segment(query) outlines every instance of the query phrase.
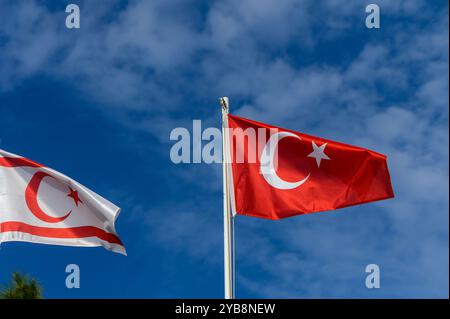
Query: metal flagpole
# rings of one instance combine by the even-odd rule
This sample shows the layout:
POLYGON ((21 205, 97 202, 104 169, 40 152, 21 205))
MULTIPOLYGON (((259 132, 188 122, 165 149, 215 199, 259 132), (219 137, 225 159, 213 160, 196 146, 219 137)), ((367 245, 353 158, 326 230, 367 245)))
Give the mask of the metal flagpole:
POLYGON ((230 205, 230 197, 228 185, 229 181, 228 179, 227 164, 230 160, 226 156, 229 145, 226 133, 227 125, 227 118, 229 111, 229 101, 228 97, 221 97, 220 101, 222 109, 222 155, 223 177, 223 200, 224 222, 224 273, 225 299, 235 299, 234 269, 234 219, 231 212, 230 205))

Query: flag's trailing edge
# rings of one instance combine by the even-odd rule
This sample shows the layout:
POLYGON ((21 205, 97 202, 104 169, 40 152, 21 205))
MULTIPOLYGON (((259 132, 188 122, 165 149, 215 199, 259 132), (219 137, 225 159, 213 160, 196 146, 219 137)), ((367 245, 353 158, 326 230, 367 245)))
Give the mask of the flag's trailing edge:
MULTIPOLYGON (((394 197, 386 156, 370 150, 296 132, 229 114, 226 120, 226 155, 229 185, 228 185, 233 215, 238 214, 276 220, 292 216, 332 210, 394 197), (243 131, 249 128, 260 134, 261 129, 267 133, 263 139, 264 145, 259 145, 255 162, 236 162, 236 150, 244 154, 246 160, 250 143, 236 137, 234 130, 239 129, 243 131), (277 160, 273 158, 273 153, 263 153, 269 143, 276 148, 277 160), (274 169, 273 161, 278 162, 278 168, 274 169), (261 157, 265 155, 264 166, 261 157), (269 170, 263 170, 269 164, 269 170)), ((256 145, 261 141, 258 135, 256 145)))
POLYGON ((119 238, 115 229, 115 222, 120 212, 120 208, 67 176, 43 165, 0 149, 0 242, 17 241, 56 245, 91 247, 101 246, 111 251, 126 255, 125 247, 119 238))

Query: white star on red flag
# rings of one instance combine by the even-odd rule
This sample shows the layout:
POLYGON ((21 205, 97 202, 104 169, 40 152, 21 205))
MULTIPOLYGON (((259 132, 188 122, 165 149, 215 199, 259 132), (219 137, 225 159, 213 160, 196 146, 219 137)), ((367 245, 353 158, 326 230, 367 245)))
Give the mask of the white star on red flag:
POLYGON ((327 143, 322 144, 320 147, 316 145, 314 141, 312 141, 313 152, 311 152, 308 156, 316 159, 317 166, 320 167, 320 164, 322 159, 329 160, 331 159, 324 153, 327 143))

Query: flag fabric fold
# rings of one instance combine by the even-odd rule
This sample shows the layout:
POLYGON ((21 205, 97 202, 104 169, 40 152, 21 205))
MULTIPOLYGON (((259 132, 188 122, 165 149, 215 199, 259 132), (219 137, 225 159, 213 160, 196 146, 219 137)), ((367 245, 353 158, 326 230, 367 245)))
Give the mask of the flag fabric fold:
POLYGON ((43 165, 0 149, 0 242, 18 241, 57 245, 94 247, 101 246, 109 250, 126 255, 125 247, 119 238, 115 229, 115 222, 120 212, 120 208, 69 177, 43 165))
POLYGON ((304 134, 247 119, 230 114, 227 120, 229 148, 228 166, 231 173, 229 188, 233 213, 271 219, 279 219, 292 216, 336 209, 390 198, 394 196, 387 164, 386 156, 367 149, 304 134))

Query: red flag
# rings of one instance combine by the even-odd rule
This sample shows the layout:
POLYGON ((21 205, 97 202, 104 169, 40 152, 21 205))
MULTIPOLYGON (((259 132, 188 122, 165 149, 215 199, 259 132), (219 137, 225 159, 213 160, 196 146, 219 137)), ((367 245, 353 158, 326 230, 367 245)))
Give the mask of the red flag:
POLYGON ((279 219, 304 214, 335 209, 394 197, 385 156, 370 150, 296 132, 235 116, 228 115, 228 140, 232 145, 227 147, 230 152, 227 158, 231 158, 230 190, 233 213, 271 219, 279 219))

